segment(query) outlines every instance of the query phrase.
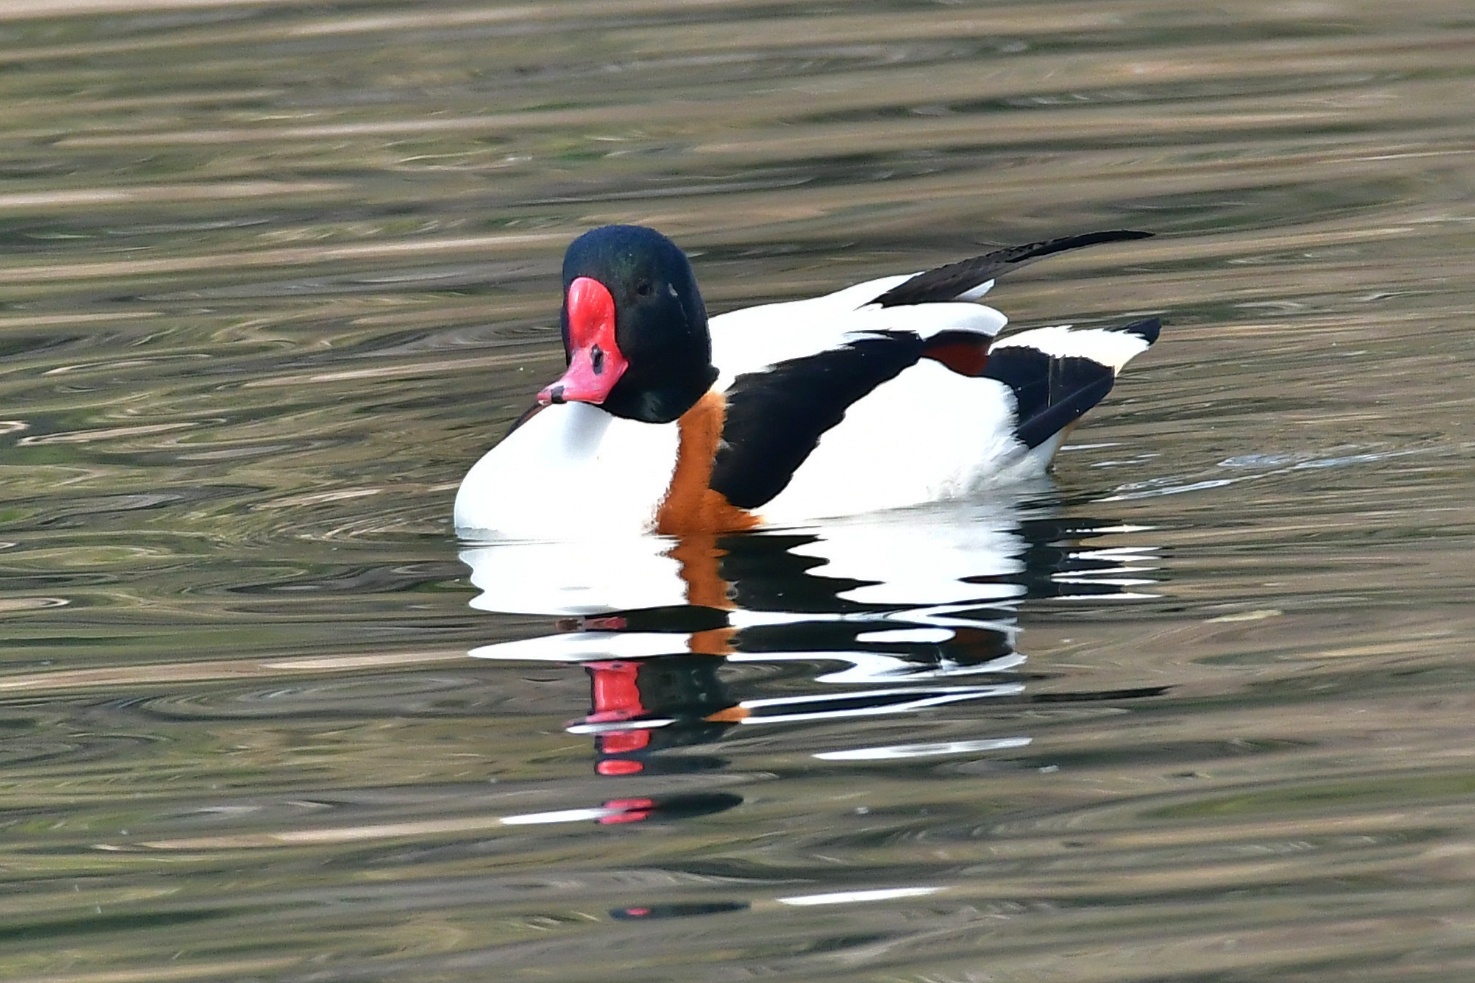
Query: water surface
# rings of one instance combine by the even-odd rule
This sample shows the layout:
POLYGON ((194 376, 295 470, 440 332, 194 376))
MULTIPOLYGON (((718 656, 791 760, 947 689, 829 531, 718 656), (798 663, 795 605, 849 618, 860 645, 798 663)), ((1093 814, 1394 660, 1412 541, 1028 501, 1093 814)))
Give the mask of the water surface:
POLYGON ((0 22, 0 638, 0 976, 23 981, 621 979, 1224 981, 1468 980, 1475 971, 1475 708, 1471 353, 1475 16, 1460 2, 1181 5, 1134 0, 1039 4, 334 3, 11 0, 0 22), (457 480, 558 370, 557 261, 569 238, 610 220, 654 223, 689 248, 712 309, 801 296, 1026 240, 1096 228, 1148 228, 1159 237, 1051 259, 1000 284, 992 299, 1021 326, 1163 315, 1169 326, 1061 454, 1053 481, 960 505, 709 542, 628 544, 616 550, 482 549, 455 541, 449 510, 457 480))

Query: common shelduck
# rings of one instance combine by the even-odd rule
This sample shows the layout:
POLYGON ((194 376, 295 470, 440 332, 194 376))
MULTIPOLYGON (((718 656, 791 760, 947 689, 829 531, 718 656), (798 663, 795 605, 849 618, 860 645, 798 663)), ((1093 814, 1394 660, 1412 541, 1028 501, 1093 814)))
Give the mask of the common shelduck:
POLYGON ((568 369, 536 396, 536 404, 464 477, 454 504, 455 526, 467 538, 555 539, 637 531, 676 535, 723 532, 904 507, 961 496, 993 481, 1036 475, 1046 469, 1072 423, 1107 394, 1124 363, 1157 340, 1161 323, 1153 318, 1109 328, 1044 327, 993 340, 1008 319, 978 301, 999 275, 1051 254, 1092 244, 1146 238, 1150 233, 1121 230, 1070 236, 1006 248, 921 273, 876 279, 826 295, 708 316, 688 258, 671 240, 650 228, 618 224, 589 230, 569 246, 563 264, 562 333, 568 369))

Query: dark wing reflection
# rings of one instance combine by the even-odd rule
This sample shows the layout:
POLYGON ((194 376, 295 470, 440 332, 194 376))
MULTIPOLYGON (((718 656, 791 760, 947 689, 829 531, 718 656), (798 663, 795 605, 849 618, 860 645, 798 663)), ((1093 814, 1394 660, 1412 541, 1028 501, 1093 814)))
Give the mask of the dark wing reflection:
MULTIPOLYGON (((591 710, 567 729, 595 739, 598 773, 612 775, 719 769, 726 763, 714 755, 661 753, 715 742, 732 727, 908 714, 948 704, 1024 694, 1016 616, 1020 604, 1032 598, 1149 597, 1152 548, 1110 546, 1105 540, 1122 529, 1112 522, 1057 518, 1039 504, 994 501, 839 520, 821 526, 714 537, 628 539, 560 544, 509 543, 468 546, 461 554, 480 593, 472 606, 490 611, 552 615, 559 632, 475 649, 476 658, 576 663, 591 679, 591 710), (744 662, 785 670, 771 692, 735 667, 744 662)), ((839 747, 818 753, 819 758, 902 756, 907 749, 839 747)), ((989 746, 1020 746, 1027 737, 983 740, 989 746)))

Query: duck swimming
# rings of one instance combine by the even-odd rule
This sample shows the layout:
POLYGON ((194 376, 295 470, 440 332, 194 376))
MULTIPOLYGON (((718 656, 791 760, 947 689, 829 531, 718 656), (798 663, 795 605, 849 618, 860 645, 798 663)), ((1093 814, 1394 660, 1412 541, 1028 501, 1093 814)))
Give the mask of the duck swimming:
POLYGON ((537 404, 464 477, 455 500, 455 526, 467 538, 551 539, 645 531, 674 535, 727 532, 909 506, 963 496, 989 483, 1036 476, 1046 469, 1071 425, 1108 394, 1121 367, 1156 341, 1161 325, 1155 318, 1104 328, 1041 327, 994 340, 1008 319, 978 302, 998 276, 1049 255, 1089 245, 1147 238, 1151 233, 1122 230, 1089 233, 1005 248, 921 273, 876 279, 815 298, 757 306, 708 318, 690 262, 670 238, 642 226, 615 225, 592 229, 570 244, 563 263, 562 333, 568 369, 536 396, 537 404))

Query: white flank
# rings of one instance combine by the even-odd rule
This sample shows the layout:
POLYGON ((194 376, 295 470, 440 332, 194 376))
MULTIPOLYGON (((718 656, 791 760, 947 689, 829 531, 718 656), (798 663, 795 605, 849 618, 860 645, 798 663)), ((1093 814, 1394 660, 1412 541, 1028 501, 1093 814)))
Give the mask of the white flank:
POLYGON ((926 359, 876 389, 850 407, 841 423, 822 435, 818 445, 783 492, 757 511, 769 522, 788 524, 803 520, 906 507, 964 496, 1023 458, 1026 449, 1013 436, 1014 397, 1006 385, 993 379, 964 377, 926 359))

